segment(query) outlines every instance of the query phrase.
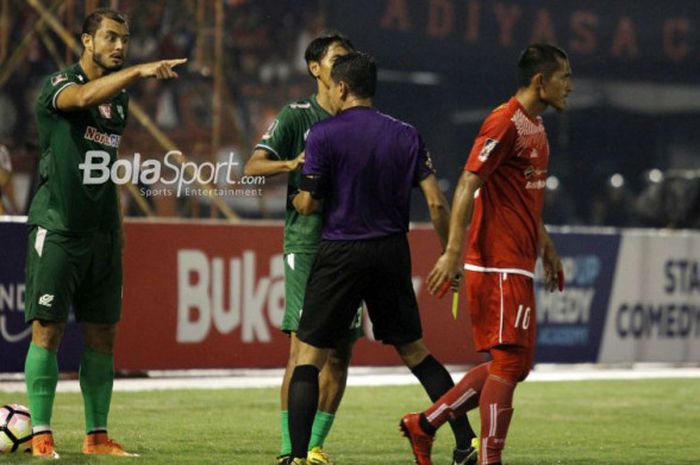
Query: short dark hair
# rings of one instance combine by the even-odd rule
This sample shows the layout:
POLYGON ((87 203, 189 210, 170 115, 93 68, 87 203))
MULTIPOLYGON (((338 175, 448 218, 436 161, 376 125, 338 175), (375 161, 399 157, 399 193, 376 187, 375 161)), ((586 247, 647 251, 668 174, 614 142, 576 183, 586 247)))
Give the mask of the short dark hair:
POLYGON ((348 87, 351 94, 359 98, 370 98, 374 96, 376 90, 377 78, 377 69, 375 59, 370 55, 360 52, 351 52, 351 53, 337 57, 331 71, 331 77, 336 83, 341 82, 345 82, 348 87))
POLYGON ((313 77, 308 67, 311 62, 320 62, 325 56, 328 51, 328 49, 332 44, 337 43, 343 47, 350 51, 355 51, 354 46, 348 38, 337 32, 333 31, 329 31, 321 35, 310 42, 305 51, 304 57, 307 64, 307 72, 313 77))
POLYGON ((94 35, 99 28, 104 17, 126 25, 128 26, 128 18, 125 14, 109 8, 100 8, 95 10, 85 18, 82 28, 82 34, 94 35))
POLYGON ((568 60, 568 56, 561 48, 548 44, 531 44, 521 54, 518 64, 517 79, 519 88, 528 87, 532 79, 536 74, 541 73, 547 78, 560 67, 560 61, 564 61, 568 60))

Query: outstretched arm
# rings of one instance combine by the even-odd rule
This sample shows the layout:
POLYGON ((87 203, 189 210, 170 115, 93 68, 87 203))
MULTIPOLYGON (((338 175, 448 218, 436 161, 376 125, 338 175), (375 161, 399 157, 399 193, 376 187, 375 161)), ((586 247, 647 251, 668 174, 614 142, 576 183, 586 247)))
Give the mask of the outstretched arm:
POLYGON ((109 101, 117 95, 120 91, 142 78, 154 77, 160 80, 170 79, 179 77, 172 67, 187 62, 186 58, 180 59, 164 60, 136 65, 104 76, 84 84, 77 84, 66 87, 56 98, 56 108, 63 111, 73 111, 93 107, 109 101))

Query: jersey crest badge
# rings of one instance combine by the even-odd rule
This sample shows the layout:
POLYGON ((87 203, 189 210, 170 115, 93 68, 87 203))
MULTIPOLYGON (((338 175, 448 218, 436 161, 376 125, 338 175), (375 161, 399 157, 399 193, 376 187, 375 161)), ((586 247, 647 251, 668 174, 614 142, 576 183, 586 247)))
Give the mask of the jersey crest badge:
POLYGON ((59 74, 51 78, 51 83, 54 87, 60 83, 68 80, 68 78, 67 74, 63 73, 64 74, 59 74))
POLYGON ((478 156, 478 161, 484 162, 488 159, 491 153, 496 146, 499 142, 498 140, 487 138, 483 145, 483 146, 478 156))
POLYGON ((111 119, 112 117, 112 111, 111 104, 107 103, 105 103, 98 106, 98 109, 101 116, 106 119, 111 119))

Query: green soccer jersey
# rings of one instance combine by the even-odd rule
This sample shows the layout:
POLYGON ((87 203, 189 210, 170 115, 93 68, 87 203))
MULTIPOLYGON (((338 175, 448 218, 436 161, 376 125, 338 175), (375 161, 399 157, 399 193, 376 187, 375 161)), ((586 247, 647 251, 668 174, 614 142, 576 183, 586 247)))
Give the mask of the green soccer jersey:
MULTIPOLYGON (((100 157, 109 157, 107 166, 110 170, 117 157, 117 149, 126 124, 128 108, 128 94, 123 90, 109 102, 88 109, 75 111, 61 111, 56 108, 58 94, 68 87, 87 83, 88 79, 80 65, 76 64, 47 77, 36 104, 36 112, 40 153, 39 169, 40 183, 30 208, 28 223, 41 226, 52 231, 77 234, 118 229, 119 217, 116 186, 110 178, 96 184, 84 182, 84 170, 78 166, 84 163, 87 151, 101 151, 100 157)), ((89 177, 94 181, 104 173, 93 170, 89 177)), ((99 164, 101 160, 96 157, 94 163, 99 164)))
MULTIPOLYGON (((290 160, 295 158, 304 150, 306 138, 311 127, 316 123, 331 116, 328 112, 319 105, 315 96, 289 104, 283 108, 256 147, 267 151, 280 160, 290 160)), ((284 242, 284 253, 316 253, 319 244, 322 225, 322 217, 320 213, 315 213, 309 216, 300 215, 292 206, 288 204, 285 219, 284 242)), ((299 189, 301 169, 290 173, 288 179, 288 195, 299 189)))

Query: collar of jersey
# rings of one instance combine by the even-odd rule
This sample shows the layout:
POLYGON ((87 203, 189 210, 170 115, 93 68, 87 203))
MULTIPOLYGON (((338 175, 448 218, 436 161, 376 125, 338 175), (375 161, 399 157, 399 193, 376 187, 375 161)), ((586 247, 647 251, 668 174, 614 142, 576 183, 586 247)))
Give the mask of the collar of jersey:
POLYGON ((329 117, 334 115, 331 114, 326 110, 317 102, 317 98, 316 94, 313 94, 310 98, 311 105, 315 107, 316 109, 321 111, 327 114, 329 117))

